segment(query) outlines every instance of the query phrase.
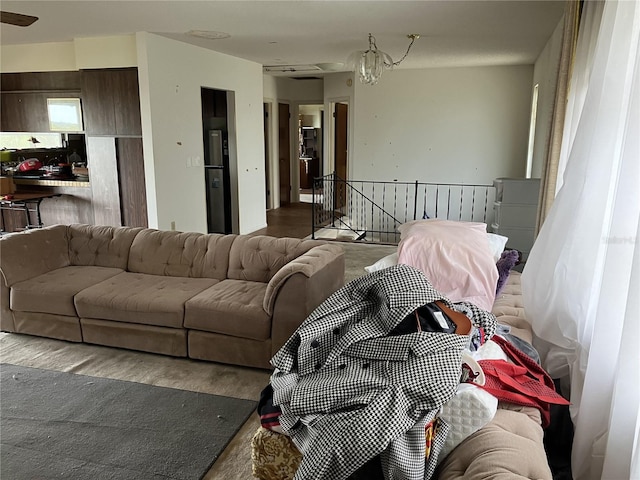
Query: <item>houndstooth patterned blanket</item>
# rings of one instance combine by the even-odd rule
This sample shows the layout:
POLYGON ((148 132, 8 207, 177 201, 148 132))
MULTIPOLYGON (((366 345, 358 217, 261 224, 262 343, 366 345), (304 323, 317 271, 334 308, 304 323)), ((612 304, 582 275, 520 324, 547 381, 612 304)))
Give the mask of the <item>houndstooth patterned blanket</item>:
POLYGON ((397 265, 353 280, 326 300, 303 323, 271 361, 275 369, 272 376, 273 402, 281 408, 280 424, 304 455, 296 474, 296 479, 345 479, 372 458, 380 454, 385 478, 404 479, 428 479, 434 471, 437 455, 446 438, 447 426, 443 421, 434 438, 429 458, 425 461, 425 425, 433 420, 441 406, 453 396, 460 380, 462 351, 469 345, 470 336, 444 333, 420 332, 396 336, 388 335, 407 315, 422 305, 441 300, 449 307, 466 314, 487 340, 495 332, 496 320, 493 315, 469 303, 453 304, 436 290, 421 272, 407 265, 397 265))

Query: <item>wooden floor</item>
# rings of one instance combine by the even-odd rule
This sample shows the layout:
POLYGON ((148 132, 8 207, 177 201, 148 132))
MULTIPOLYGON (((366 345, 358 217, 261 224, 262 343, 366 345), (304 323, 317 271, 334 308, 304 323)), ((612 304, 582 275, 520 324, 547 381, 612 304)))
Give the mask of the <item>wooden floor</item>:
POLYGON ((276 237, 304 238, 312 234, 312 218, 311 214, 312 208, 312 203, 292 203, 285 206, 267 211, 267 227, 251 233, 251 235, 267 235, 276 237))

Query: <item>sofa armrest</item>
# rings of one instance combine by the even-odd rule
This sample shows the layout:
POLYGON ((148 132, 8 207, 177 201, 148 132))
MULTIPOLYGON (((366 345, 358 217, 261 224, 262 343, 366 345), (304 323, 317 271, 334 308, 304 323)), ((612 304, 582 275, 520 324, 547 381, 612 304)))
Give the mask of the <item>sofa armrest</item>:
POLYGON ((67 227, 63 225, 55 225, 50 227, 28 230, 23 232, 10 234, 0 238, 0 270, 5 286, 10 287, 14 284, 37 276, 50 271, 70 265, 67 231, 67 227))
POLYGON ((9 332, 15 332, 15 320, 12 312, 10 308, 10 289, 6 286, 4 281, 0 281, 0 331, 9 332))
POLYGON ((263 303, 263 308, 270 316, 273 312, 273 307, 279 290, 284 283, 288 278, 297 273, 301 273, 307 277, 311 277, 313 275, 338 256, 344 255, 340 246, 327 244, 314 247, 302 255, 296 258, 285 265, 272 277, 267 286, 263 303))
POLYGON ((15 331, 14 317, 10 304, 10 287, 14 284, 32 278, 49 271, 69 265, 69 256, 66 225, 55 225, 48 227, 4 235, 0 239, 0 330, 10 332, 15 331))
POLYGON ((315 247, 291 262, 278 271, 268 284, 264 302, 265 310, 272 315, 272 355, 276 353, 312 311, 337 290, 344 285, 345 264, 344 253, 340 246, 327 244, 315 247))

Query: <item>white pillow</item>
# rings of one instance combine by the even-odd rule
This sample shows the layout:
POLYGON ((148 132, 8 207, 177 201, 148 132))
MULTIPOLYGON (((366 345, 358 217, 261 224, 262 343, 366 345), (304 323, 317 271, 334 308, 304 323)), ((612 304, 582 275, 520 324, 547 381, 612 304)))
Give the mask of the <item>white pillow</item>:
POLYGON ((382 258, 372 265, 364 267, 364 270, 369 273, 371 273, 396 265, 398 262, 398 254, 399 253, 395 252, 391 254, 382 258))
POLYGON ((504 236, 492 233, 487 233, 487 237, 489 242, 489 245, 493 255, 495 261, 497 262, 500 258, 505 248, 508 238, 504 236))

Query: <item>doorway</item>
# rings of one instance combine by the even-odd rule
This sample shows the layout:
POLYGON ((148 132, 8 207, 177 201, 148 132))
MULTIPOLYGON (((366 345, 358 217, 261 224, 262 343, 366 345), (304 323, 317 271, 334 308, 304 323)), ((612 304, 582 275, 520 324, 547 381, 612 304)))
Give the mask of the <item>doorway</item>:
POLYGON ((299 178, 299 202, 308 203, 312 202, 313 184, 315 178, 322 176, 323 150, 324 105, 320 104, 309 104, 307 105, 299 105, 298 110, 298 123, 297 127, 298 139, 297 159, 299 178))
POLYGON ((227 91, 201 87, 202 124, 203 128, 202 135, 204 147, 204 178, 206 202, 207 226, 207 233, 232 233, 232 211, 229 142, 229 132, 227 91))
POLYGON ((334 167, 336 175, 339 179, 334 186, 334 202, 335 210, 346 206, 346 187, 345 180, 347 180, 348 170, 347 166, 348 152, 348 104, 344 103, 336 103, 334 107, 334 167))

